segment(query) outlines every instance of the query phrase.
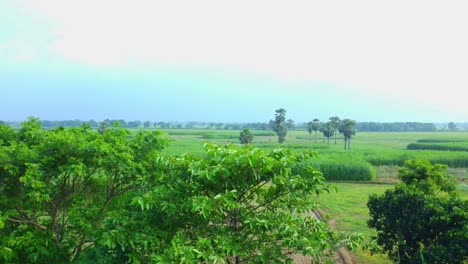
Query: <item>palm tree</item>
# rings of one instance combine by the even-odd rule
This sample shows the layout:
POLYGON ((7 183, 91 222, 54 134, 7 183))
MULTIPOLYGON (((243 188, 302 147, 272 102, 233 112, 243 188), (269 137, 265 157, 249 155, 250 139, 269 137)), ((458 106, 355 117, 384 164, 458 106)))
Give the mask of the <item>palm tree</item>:
POLYGON ((346 150, 346 148, 350 149, 350 145, 351 137, 356 134, 357 130, 356 129, 356 121, 349 119, 345 119, 340 122, 340 125, 339 130, 341 134, 342 132, 345 140, 345 144, 344 147, 346 150))
POLYGON ((320 121, 319 119, 315 118, 313 121, 313 128, 312 128, 315 132, 315 143, 317 143, 317 131, 319 131, 321 126, 320 121))
POLYGON ((332 117, 329 118, 331 124, 333 128, 333 132, 335 136, 335 144, 337 144, 336 133, 337 135, 336 130, 339 128, 340 124, 340 118, 336 116, 332 117))

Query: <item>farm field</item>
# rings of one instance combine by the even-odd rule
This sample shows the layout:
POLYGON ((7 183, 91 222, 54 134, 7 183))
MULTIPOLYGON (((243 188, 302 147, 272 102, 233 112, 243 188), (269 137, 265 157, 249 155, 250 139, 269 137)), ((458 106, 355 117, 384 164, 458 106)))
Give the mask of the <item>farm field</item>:
MULTIPOLYGON (((401 166, 405 160, 417 158, 427 159, 434 163, 445 164, 453 168, 468 168, 468 152, 464 151, 432 150, 413 150, 407 149, 407 145, 415 143, 419 140, 429 140, 446 141, 447 146, 459 145, 465 147, 468 143, 468 133, 428 132, 394 132, 358 133, 351 139, 351 150, 343 150, 343 139, 338 136, 336 145, 334 138, 330 138, 330 144, 322 143, 322 138, 317 134, 317 143, 315 143, 314 135, 310 136, 306 131, 294 131, 286 137, 286 142, 280 145, 276 141, 276 136, 268 131, 253 131, 254 137, 253 146, 268 150, 281 147, 290 149, 294 152, 313 150, 318 154, 318 159, 362 159, 375 166, 387 165, 392 166, 401 166)), ((168 136, 174 140, 163 153, 176 155, 188 152, 199 156, 202 152, 201 146, 206 142, 224 144, 228 142, 238 144, 239 131, 209 130, 163 130, 168 136)), ((443 141, 436 144, 445 146, 443 141)))
MULTIPOLYGON (((454 175, 459 181, 460 194, 463 199, 468 199, 468 189, 466 183, 468 176, 468 152, 460 151, 420 150, 411 150, 407 149, 408 144, 419 142, 423 143, 433 141, 438 145, 457 146, 464 146, 468 144, 468 133, 451 133, 441 132, 413 133, 409 132, 401 133, 357 133, 351 142, 351 150, 343 150, 343 139, 338 137, 336 146, 335 139, 330 138, 330 144, 323 143, 322 138, 317 135, 317 144, 315 138, 304 131, 293 131, 292 135, 288 135, 286 143, 280 145, 276 141, 276 136, 264 131, 254 131, 254 137, 253 146, 268 150, 280 147, 288 148, 295 152, 311 150, 317 153, 317 158, 311 165, 319 167, 324 163, 330 163, 335 168, 341 164, 349 164, 349 166, 360 167, 359 163, 363 163, 363 167, 371 165, 374 175, 372 180, 361 183, 353 182, 332 182, 337 186, 338 192, 320 195, 319 200, 332 225, 339 230, 344 231, 362 233, 367 239, 376 232, 368 228, 366 224, 368 217, 367 200, 369 195, 373 193, 380 194, 397 182, 398 170, 405 160, 416 158, 428 159, 434 163, 441 163, 449 165, 449 174, 454 175)), ((174 155, 190 152, 196 155, 201 155, 202 145, 207 142, 223 144, 229 142, 238 144, 239 131, 189 130, 166 130, 165 133, 173 140, 163 153, 174 155)), ((361 250, 352 253, 357 263, 391 263, 385 255, 372 255, 368 252, 361 250)), ((356 182, 364 179, 356 175, 356 182)), ((337 178, 329 177, 333 180, 337 178)))

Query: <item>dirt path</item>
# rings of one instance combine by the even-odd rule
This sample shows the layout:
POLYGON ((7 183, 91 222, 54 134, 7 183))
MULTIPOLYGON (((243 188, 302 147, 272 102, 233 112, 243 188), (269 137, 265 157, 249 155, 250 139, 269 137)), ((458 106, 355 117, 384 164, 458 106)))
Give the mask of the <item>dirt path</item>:
MULTIPOLYGON (((338 264, 356 264, 356 262, 352 257, 349 252, 346 248, 340 248, 338 251, 333 254, 333 263, 338 264)), ((294 263, 299 264, 308 264, 312 263, 312 258, 310 257, 298 254, 296 254, 292 256, 294 263)), ((314 211, 313 213, 314 217, 320 221, 324 221, 322 217, 318 211, 314 211)))

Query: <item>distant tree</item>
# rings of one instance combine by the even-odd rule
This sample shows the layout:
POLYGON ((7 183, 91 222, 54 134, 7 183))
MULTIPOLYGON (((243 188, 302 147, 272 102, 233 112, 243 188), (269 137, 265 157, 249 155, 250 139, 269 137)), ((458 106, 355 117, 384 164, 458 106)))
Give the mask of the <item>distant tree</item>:
POLYGON ((328 123, 323 124, 322 129, 323 136, 327 138, 327 141, 329 145, 330 136, 331 138, 334 134, 334 125, 330 122, 326 122, 328 123))
POLYGON ((325 123, 320 123, 319 132, 323 133, 322 134, 322 143, 325 143, 325 135, 324 130, 326 129, 325 127, 325 123))
POLYGON ((292 130, 295 126, 294 121, 291 119, 289 119, 286 121, 286 125, 288 129, 288 131, 290 131, 291 136, 292 134, 292 130))
POLYGON ((106 120, 103 121, 99 123, 98 131, 100 134, 104 134, 109 127, 110 127, 110 123, 106 120))
POLYGON ((314 130, 314 123, 312 122, 308 122, 307 125, 307 130, 309 134, 310 138, 310 141, 312 141, 312 136, 311 138, 312 133, 314 130))
POLYGON ((317 131, 319 131, 321 126, 320 121, 320 120, 316 118, 314 119, 313 120, 312 129, 315 133, 315 143, 317 143, 317 131))
POLYGON ((253 140, 253 135, 249 128, 245 128, 247 129, 242 129, 244 130, 240 132, 240 135, 239 140, 241 144, 250 144, 253 140))
POLYGON ((217 130, 222 130, 224 126, 224 123, 219 123, 221 122, 215 124, 216 131, 217 130))
POLYGON ((417 160, 406 161, 398 176, 403 182, 388 190, 382 195, 370 195, 367 205, 370 213, 368 226, 377 230, 376 242, 379 247, 375 247, 373 251, 387 253, 390 259, 398 263, 465 263, 468 259, 468 202, 458 198, 454 178, 446 175, 447 166, 438 164, 434 165, 427 161, 417 160))
POLYGON ((286 114, 286 110, 282 108, 276 110, 275 119, 273 122, 269 122, 272 126, 273 132, 274 130, 277 134, 279 143, 283 143, 285 140, 287 133, 287 128, 285 116, 286 114))
POLYGON ((457 128, 454 122, 449 122, 448 125, 448 129, 453 132, 453 130, 454 132, 457 128))
POLYGON ((128 128, 137 128, 141 126, 142 124, 142 122, 138 120, 134 120, 136 121, 129 121, 127 124, 128 128))
POLYGON ((149 121, 145 121, 143 125, 144 125, 144 128, 150 128, 152 123, 149 121))
POLYGON ((329 119, 333 129, 333 133, 335 136, 335 144, 337 144, 337 140, 336 137, 337 133, 336 133, 338 129, 339 131, 340 122, 340 118, 336 116, 332 117, 329 118, 329 119))
POLYGON ((92 119, 87 122, 88 123, 92 126, 90 127, 97 128, 99 125, 100 124, 96 121, 92 119))
POLYGON ((344 148, 346 149, 350 149, 350 145, 351 137, 356 134, 356 121, 349 119, 345 119, 340 122, 339 132, 343 134, 344 138, 344 148))

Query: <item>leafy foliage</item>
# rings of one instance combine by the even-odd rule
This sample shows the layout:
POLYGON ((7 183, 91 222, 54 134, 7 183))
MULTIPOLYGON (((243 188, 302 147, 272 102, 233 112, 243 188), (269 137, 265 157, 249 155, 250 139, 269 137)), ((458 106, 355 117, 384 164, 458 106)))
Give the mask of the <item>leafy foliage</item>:
POLYGON ((320 173, 312 168, 308 167, 309 179, 291 173, 291 167, 297 162, 309 158, 310 154, 292 155, 288 150, 278 149, 268 154, 259 149, 250 147, 238 148, 233 145, 220 146, 205 144, 206 157, 199 159, 188 155, 160 160, 171 168, 158 180, 163 183, 136 200, 142 201, 142 209, 149 211, 156 211, 160 208, 176 222, 179 227, 168 245, 153 254, 153 260, 159 262, 183 263, 214 262, 243 263, 273 263, 289 261, 292 253, 298 253, 319 258, 325 255, 331 247, 343 244, 351 245, 356 239, 350 240, 336 234, 323 222, 319 221, 312 216, 312 211, 317 208, 313 196, 328 190, 320 173))
POLYGON ((291 254, 296 253, 312 256, 317 259, 328 255, 332 249, 341 246, 355 247, 360 236, 337 234, 324 223, 316 220, 312 213, 317 207, 315 196, 328 190, 320 173, 310 167, 305 168, 308 179, 291 173, 292 166, 309 158, 311 153, 292 154, 287 150, 279 149, 266 154, 261 150, 249 147, 206 145, 204 158, 196 158, 190 155, 160 157, 159 152, 168 142, 156 132, 140 131, 133 134, 114 125, 96 132, 85 124, 79 128, 42 130, 38 119, 30 118, 19 131, 0 125, 0 209, 0 261, 7 263, 145 263, 153 262, 176 263, 217 262, 282 262, 290 260, 291 254))
POLYGON ((375 240, 379 246, 376 250, 387 253, 391 259, 400 263, 461 263, 468 259, 468 203, 459 199, 456 195, 454 180, 445 175, 446 166, 440 165, 431 165, 428 161, 411 160, 406 162, 400 173, 400 177, 403 183, 398 185, 393 189, 388 190, 381 196, 373 195, 369 197, 368 206, 370 213, 369 227, 377 229, 378 234, 375 240), (450 195, 440 195, 439 192, 444 192, 450 195))
POLYGON ((6 262, 23 263, 37 262, 42 263, 58 263, 73 261, 90 248, 100 244, 106 231, 105 222, 112 218, 121 197, 135 189, 152 177, 155 168, 151 161, 155 159, 158 153, 167 143, 157 132, 140 132, 131 138, 127 130, 117 128, 96 132, 85 126, 81 128, 46 130, 42 130, 37 118, 29 118, 18 132, 9 130, 2 134, 2 143, 0 147, 0 223, 0 254, 6 262))

